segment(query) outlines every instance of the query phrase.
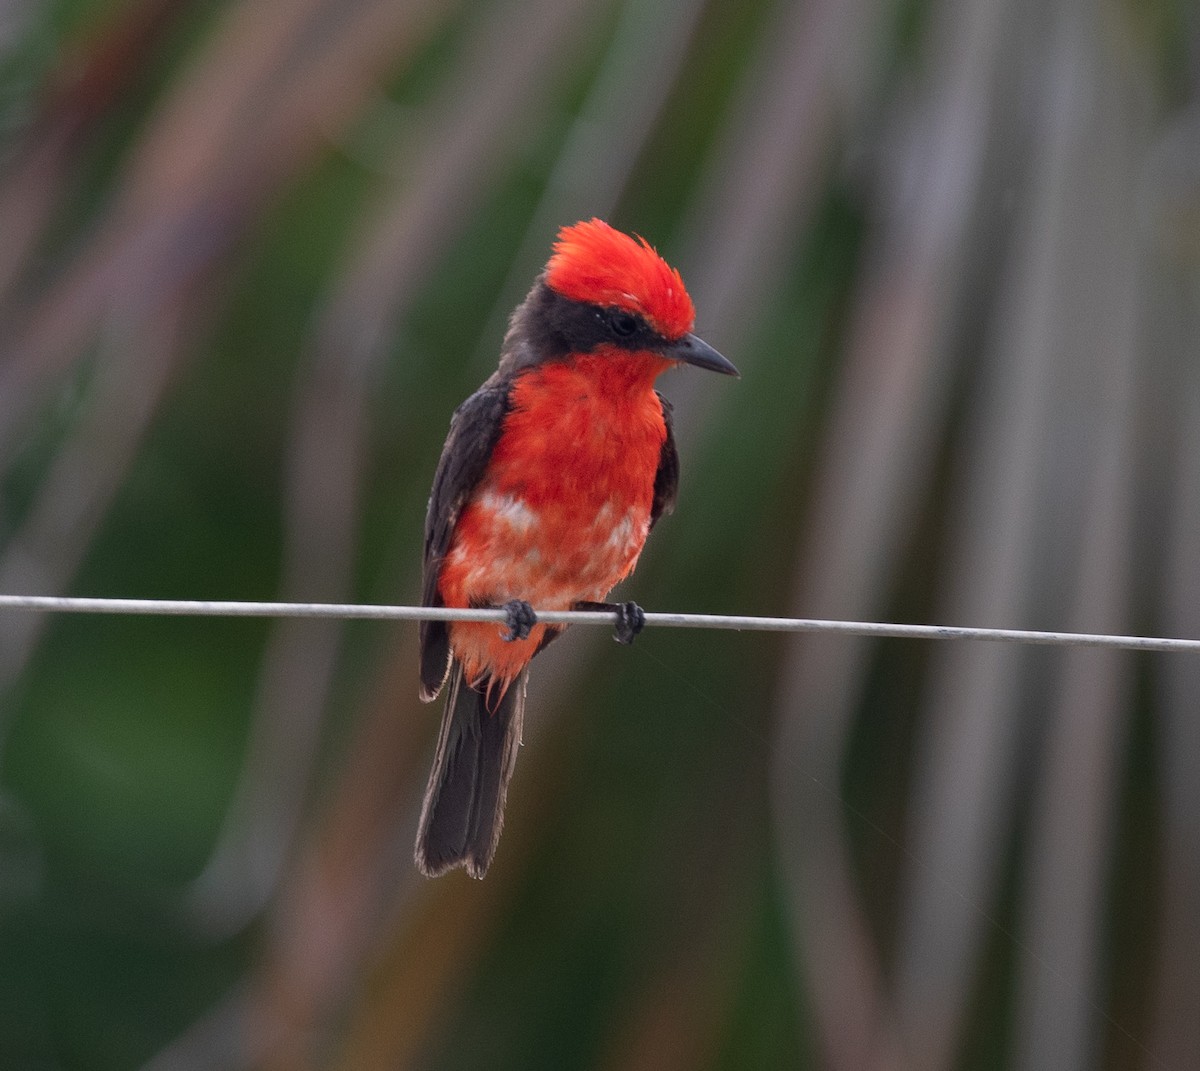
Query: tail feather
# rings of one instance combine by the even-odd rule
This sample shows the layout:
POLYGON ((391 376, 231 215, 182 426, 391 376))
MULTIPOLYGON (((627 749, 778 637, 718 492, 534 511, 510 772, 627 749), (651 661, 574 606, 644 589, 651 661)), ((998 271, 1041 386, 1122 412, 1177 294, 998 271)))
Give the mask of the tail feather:
POLYGON ((472 877, 482 878, 492 860, 502 827, 505 799, 521 740, 527 669, 511 684, 500 699, 489 705, 486 679, 475 688, 465 682, 461 666, 456 662, 452 668, 434 762, 423 804, 415 848, 416 865, 426 876, 435 876, 462 865, 472 877))

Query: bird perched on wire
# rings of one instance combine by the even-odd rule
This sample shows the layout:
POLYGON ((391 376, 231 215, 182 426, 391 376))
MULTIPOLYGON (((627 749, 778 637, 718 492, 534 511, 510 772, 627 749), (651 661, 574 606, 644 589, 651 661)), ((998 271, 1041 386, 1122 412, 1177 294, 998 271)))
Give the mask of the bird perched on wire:
POLYGON ((649 244, 594 219, 561 229, 546 267, 512 315, 496 372, 456 410, 435 476, 425 526, 423 606, 504 608, 508 624, 426 621, 420 627, 421 698, 429 702, 446 686, 447 698, 415 847, 416 864, 429 877, 461 865, 475 878, 485 875, 500 835, 506 793, 520 742, 529 663, 563 628, 538 623, 534 610, 603 609, 615 611, 617 640, 629 644, 645 622, 637 604, 604 602, 612 588, 633 570, 651 528, 674 507, 679 471, 669 405, 654 388, 659 373, 683 364, 737 376, 734 365, 691 332, 696 313, 680 276, 649 244))

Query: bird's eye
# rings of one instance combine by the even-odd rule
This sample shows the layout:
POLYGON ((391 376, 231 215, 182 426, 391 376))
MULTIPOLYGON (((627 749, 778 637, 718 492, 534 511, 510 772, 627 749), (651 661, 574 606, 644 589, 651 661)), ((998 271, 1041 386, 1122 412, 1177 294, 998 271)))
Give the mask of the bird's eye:
POLYGON ((635 333, 638 328, 638 318, 631 314, 620 310, 614 310, 609 317, 609 324, 613 333, 620 337, 628 337, 635 333))

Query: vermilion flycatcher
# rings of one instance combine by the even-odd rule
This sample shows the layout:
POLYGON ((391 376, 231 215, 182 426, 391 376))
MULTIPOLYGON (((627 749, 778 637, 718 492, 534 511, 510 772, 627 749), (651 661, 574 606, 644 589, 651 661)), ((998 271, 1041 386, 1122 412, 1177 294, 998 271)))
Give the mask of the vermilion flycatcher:
POLYGON ((679 472, 668 404, 653 387, 659 374, 682 363, 736 376, 736 367, 691 332, 696 313, 680 276, 646 243, 595 219, 562 229, 546 268, 511 317, 497 371, 456 410, 433 484, 425 528, 423 606, 505 608, 507 630, 490 623, 421 623, 421 698, 429 702, 449 680, 448 695, 415 846, 416 865, 430 877, 460 865, 476 878, 485 874, 500 835, 505 797, 519 747, 529 661, 563 629, 538 623, 533 609, 614 609, 619 642, 630 643, 645 621, 636 603, 606 604, 608 592, 633 570, 653 524, 674 506, 679 472))

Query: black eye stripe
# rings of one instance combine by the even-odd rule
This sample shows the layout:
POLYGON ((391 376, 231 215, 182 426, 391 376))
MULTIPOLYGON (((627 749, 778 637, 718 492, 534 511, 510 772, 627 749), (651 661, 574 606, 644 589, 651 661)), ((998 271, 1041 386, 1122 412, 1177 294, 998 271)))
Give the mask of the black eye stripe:
POLYGON ((603 306, 565 298, 540 281, 514 316, 508 344, 514 353, 520 351, 523 355, 522 364, 560 358, 570 353, 589 353, 601 346, 613 346, 632 351, 665 349, 670 343, 652 328, 643 317, 618 306, 603 306))

